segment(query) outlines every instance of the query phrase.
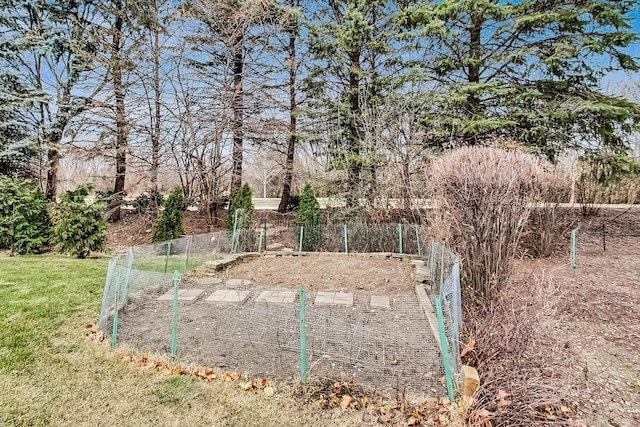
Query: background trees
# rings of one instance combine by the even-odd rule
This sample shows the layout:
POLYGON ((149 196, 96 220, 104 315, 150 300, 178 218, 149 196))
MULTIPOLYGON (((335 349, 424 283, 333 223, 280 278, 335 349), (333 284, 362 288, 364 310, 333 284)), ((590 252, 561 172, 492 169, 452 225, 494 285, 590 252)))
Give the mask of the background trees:
POLYGON ((177 2, 165 0, 55 1, 0 0, 0 174, 28 173, 37 178, 50 200, 59 192, 58 179, 62 176, 78 175, 113 193, 110 218, 117 220, 123 195, 155 190, 166 193, 179 184, 188 202, 200 206, 214 224, 220 207, 234 197, 243 182, 251 182, 255 193, 282 197, 279 211, 286 211, 289 196, 300 192, 304 183, 311 182, 318 196, 343 195, 352 206, 380 204, 399 198, 409 210, 412 198, 426 196, 425 168, 444 149, 461 145, 518 146, 552 161, 567 152, 575 159, 588 153, 619 159, 630 153, 640 120, 640 109, 630 91, 603 85, 603 80, 639 70, 631 50, 639 41, 631 26, 635 1, 506 1, 489 0, 397 1, 359 0, 332 1, 192 0, 177 2), (74 173, 59 169, 73 163, 74 173), (104 177, 90 176, 98 169, 104 177))

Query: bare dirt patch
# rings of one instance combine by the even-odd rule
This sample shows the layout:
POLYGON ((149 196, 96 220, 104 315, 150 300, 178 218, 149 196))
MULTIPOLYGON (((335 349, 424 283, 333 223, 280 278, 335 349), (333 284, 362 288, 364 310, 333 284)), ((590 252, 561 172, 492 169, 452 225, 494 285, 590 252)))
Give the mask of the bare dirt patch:
POLYGON ((561 317, 557 329, 565 348, 571 351, 575 360, 571 368, 575 394, 572 398, 578 405, 578 418, 590 426, 640 426, 640 305, 640 238, 632 236, 626 228, 627 236, 607 236, 607 251, 603 250, 599 236, 588 232, 585 227, 578 238, 577 267, 574 271, 569 266, 568 257, 518 262, 516 270, 516 278, 525 278, 543 273, 559 287, 562 297, 559 309, 561 317))
POLYGON ((236 264, 220 274, 221 278, 247 279, 256 284, 292 288, 303 286, 312 291, 322 290, 331 291, 345 291, 357 293, 370 293, 378 295, 387 295, 410 294, 414 292, 412 266, 408 263, 395 258, 388 258, 383 256, 347 255, 336 255, 311 254, 304 256, 283 256, 258 258, 246 263, 236 264))

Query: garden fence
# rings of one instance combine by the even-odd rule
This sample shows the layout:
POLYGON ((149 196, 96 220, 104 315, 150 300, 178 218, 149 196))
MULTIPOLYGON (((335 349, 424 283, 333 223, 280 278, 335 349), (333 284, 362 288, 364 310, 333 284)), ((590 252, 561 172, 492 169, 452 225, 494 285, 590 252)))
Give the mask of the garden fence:
POLYGON ((181 360, 257 375, 288 378, 312 376, 351 379, 383 389, 401 392, 432 393, 443 389, 440 379, 445 374, 449 395, 453 392, 460 364, 458 335, 461 325, 459 263, 457 256, 445 247, 421 235, 421 228, 411 224, 346 224, 329 226, 288 228, 252 227, 184 237, 157 244, 131 247, 110 259, 98 327, 114 346, 125 343, 141 350, 177 355, 181 360), (273 247, 286 251, 353 252, 409 254, 429 272, 426 287, 434 315, 441 323, 436 337, 423 303, 415 294, 390 296, 387 309, 376 308, 369 296, 355 294, 352 305, 348 307, 316 304, 318 293, 298 289, 292 290, 197 274, 198 268, 208 261, 222 259, 236 253, 262 253, 273 247), (206 298, 219 291, 225 291, 243 299, 234 304, 210 304, 206 298), (282 296, 289 304, 260 300, 263 295, 282 296))

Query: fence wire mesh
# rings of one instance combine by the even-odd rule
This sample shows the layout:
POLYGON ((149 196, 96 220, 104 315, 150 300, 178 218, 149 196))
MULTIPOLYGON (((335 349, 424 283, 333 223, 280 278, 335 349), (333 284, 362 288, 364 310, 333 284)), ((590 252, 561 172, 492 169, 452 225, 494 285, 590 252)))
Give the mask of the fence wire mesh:
MULTIPOLYGON (((297 290, 255 285, 245 280, 184 275, 209 261, 221 259, 234 252, 259 252, 271 247, 311 250, 305 242, 313 242, 313 231, 321 242, 312 250, 330 252, 389 252, 422 255, 414 257, 428 272, 429 282, 426 287, 433 303, 436 294, 442 296, 451 371, 458 373, 460 314, 459 269, 457 257, 442 245, 421 238, 419 227, 409 224, 385 224, 373 226, 361 224, 323 226, 309 231, 298 228, 270 228, 260 227, 190 236, 152 245, 132 247, 110 260, 99 324, 100 330, 116 344, 127 344, 139 349, 168 354, 172 352, 173 306, 177 306, 177 356, 189 362, 261 376, 292 378, 300 377, 300 304, 297 290), (231 292, 237 300, 211 301, 220 291, 231 292), (264 295, 282 296, 283 301, 275 303, 264 295), (183 275, 178 283, 173 280, 176 270, 183 275), (177 283, 178 288, 174 298, 173 286, 177 283)), ((349 379, 388 391, 442 394, 443 359, 423 304, 415 293, 404 295, 390 295, 387 307, 375 306, 371 296, 355 293, 351 305, 325 305, 317 302, 318 292, 306 292, 305 302, 307 371, 310 376, 349 379)))

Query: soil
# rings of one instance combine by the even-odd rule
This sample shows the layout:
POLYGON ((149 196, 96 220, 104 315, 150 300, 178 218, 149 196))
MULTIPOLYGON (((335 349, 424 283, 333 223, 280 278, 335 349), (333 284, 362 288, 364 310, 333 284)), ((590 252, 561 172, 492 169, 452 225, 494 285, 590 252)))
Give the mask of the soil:
MULTIPOLYGON (((152 243, 153 232, 159 216, 157 212, 151 212, 137 213, 133 211, 122 210, 122 220, 120 220, 109 224, 107 232, 107 252, 115 250, 119 248, 140 245, 147 245, 152 243)), ((184 215, 183 228, 184 233, 188 235, 207 233, 220 230, 221 228, 212 227, 208 225, 207 218, 205 214, 199 212, 189 211, 185 211, 184 215)))
MULTIPOLYGON (((180 361, 245 373, 259 377, 292 379, 299 375, 299 345, 300 300, 298 294, 292 303, 262 303, 255 300, 263 291, 279 291, 306 285, 306 342, 309 375, 314 378, 332 378, 338 380, 349 380, 385 393, 405 393, 442 396, 446 393, 441 381, 443 370, 439 350, 427 319, 414 292, 411 265, 396 259, 343 254, 275 257, 255 259, 235 266, 215 277, 185 276, 180 288, 203 290, 194 301, 180 302, 178 310, 178 356, 180 361), (354 293, 353 305, 315 305, 316 290, 340 290, 354 293), (213 303, 205 301, 214 291, 231 288, 249 294, 242 303, 213 303), (389 309, 383 309, 370 306, 370 295, 389 295, 389 309)), ((171 288, 162 284, 162 275, 158 273, 161 285, 130 294, 129 302, 119 313, 118 343, 157 353, 170 353, 172 312, 172 301, 159 301, 158 297, 171 288)))
POLYGON ((278 256, 258 258, 250 262, 237 264, 224 271, 219 277, 247 279, 254 283, 296 289, 303 285, 310 290, 341 291, 379 295, 387 295, 410 294, 414 292, 412 281, 412 265, 398 259, 379 256, 332 254, 333 255, 310 254, 306 256, 278 256))
MULTIPOLYGON (((607 237, 605 252, 599 234, 589 232, 586 226, 579 232, 577 250, 577 269, 571 269, 567 257, 517 262, 516 276, 523 277, 533 274, 544 274, 560 286, 562 295, 561 316, 558 328, 566 347, 572 350, 575 355, 573 370, 575 393, 571 398, 577 403, 579 419, 589 426, 640 426, 640 305, 640 237, 635 237, 629 231, 635 229, 604 221, 617 235, 607 237)), ((591 229, 598 230, 597 224, 591 229)))

